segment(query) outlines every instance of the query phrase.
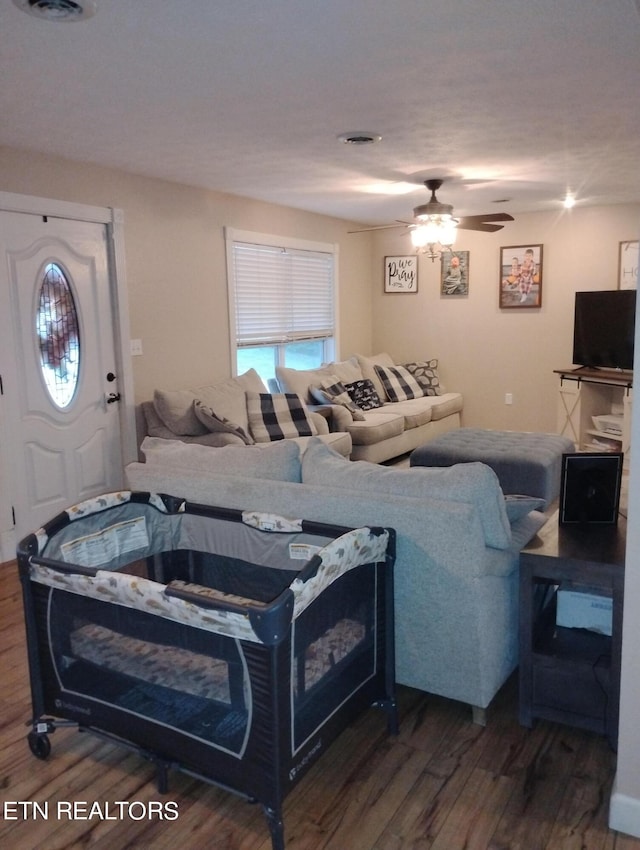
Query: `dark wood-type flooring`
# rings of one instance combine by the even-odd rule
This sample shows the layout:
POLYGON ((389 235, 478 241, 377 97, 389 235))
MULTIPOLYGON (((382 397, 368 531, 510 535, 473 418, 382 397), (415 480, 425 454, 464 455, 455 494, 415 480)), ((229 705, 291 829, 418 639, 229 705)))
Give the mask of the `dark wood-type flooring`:
MULTIPOLYGON (((603 850, 640 850, 640 841, 607 829, 607 815, 616 758, 603 737, 540 721, 532 731, 517 723, 517 681, 510 680, 490 708, 487 727, 473 725, 469 707, 408 689, 400 689, 400 735, 387 737, 385 718, 373 708, 343 733, 286 800, 284 811, 287 850, 603 850)), ((152 766, 136 753, 73 729, 59 729, 51 736, 52 754, 47 761, 37 760, 26 744, 30 704, 21 596, 15 563, 0 566, 1 705, 0 736, 0 846, 20 850, 82 850, 166 849, 270 850, 271 844, 262 808, 175 771, 170 776, 169 794, 160 796, 154 783, 152 766), (130 814, 114 819, 57 819, 55 811, 59 802, 107 803, 136 801, 130 814), (172 821, 139 817, 151 801, 176 801, 180 817, 172 821), (7 819, 16 810, 6 804, 21 801, 49 803, 49 817, 7 819)))

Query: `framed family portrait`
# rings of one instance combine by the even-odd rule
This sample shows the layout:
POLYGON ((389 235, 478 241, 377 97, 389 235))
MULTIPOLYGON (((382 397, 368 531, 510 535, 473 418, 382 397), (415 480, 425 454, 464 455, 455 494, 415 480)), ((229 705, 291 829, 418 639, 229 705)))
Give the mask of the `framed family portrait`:
POLYGON ((469 291, 469 251, 448 251, 441 254, 441 295, 447 297, 454 297, 467 296, 469 291))
POLYGON ((405 256, 389 256, 384 258, 384 293, 416 293, 418 289, 418 259, 417 255, 407 255, 405 256))
POLYGON ((618 278, 618 289, 637 289, 638 275, 639 241, 625 241, 619 243, 618 278))
POLYGON ((539 244, 500 247, 500 256, 499 308, 540 308, 542 303, 543 259, 543 246, 539 244))

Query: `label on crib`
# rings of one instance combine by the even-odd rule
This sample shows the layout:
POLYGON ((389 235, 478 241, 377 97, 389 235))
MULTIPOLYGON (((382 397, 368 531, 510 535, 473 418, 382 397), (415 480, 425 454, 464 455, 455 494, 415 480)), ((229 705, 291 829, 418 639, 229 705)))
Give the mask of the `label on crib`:
POLYGON ((89 567, 99 567, 104 566, 126 553, 146 548, 150 545, 144 516, 134 519, 115 524, 103 530, 67 542, 61 545, 62 556, 66 562, 89 567))
POLYGON ((304 543, 291 543, 289 546, 289 555, 290 559, 307 561, 310 560, 313 555, 320 551, 322 547, 304 543))

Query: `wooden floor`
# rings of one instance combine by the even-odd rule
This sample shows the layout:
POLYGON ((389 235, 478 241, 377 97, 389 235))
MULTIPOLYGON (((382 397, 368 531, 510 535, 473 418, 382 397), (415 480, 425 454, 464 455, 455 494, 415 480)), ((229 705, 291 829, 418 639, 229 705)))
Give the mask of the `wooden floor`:
MULTIPOLYGON (((290 795, 284 809, 287 850, 591 850, 640 850, 640 841, 607 829, 607 815, 615 758, 603 737, 543 722, 530 731, 517 724, 517 682, 509 681, 490 709, 487 728, 471 724, 469 707, 402 688, 400 736, 388 738, 384 718, 373 708, 340 737, 290 795)), ((177 772, 171 774, 169 793, 161 796, 153 783, 153 768, 137 754, 73 729, 59 729, 51 736, 52 754, 46 762, 34 758, 26 743, 30 705, 21 599, 15 564, 0 565, 1 706, 0 735, 0 846, 16 850, 145 849, 270 850, 271 844, 262 808, 177 772), (101 810, 89 819, 57 818, 57 804, 84 801, 86 815, 95 802, 101 810), (177 804, 178 819, 144 818, 153 802, 171 816, 169 802, 177 804), (38 813, 11 804, 28 801, 41 805, 38 813), (116 802, 126 803, 121 817, 116 802)))

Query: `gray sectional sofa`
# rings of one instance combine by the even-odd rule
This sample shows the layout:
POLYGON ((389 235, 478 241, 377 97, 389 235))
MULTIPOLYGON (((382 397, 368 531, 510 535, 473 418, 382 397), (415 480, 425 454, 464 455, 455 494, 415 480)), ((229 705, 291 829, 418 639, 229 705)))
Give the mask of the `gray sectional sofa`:
POLYGON ((316 438, 310 439, 303 453, 292 441, 284 440, 259 449, 230 447, 214 449, 162 440, 146 442, 147 462, 127 466, 128 487, 138 490, 168 493, 198 503, 267 512, 349 526, 385 525, 396 529, 395 608, 396 666, 398 683, 471 704, 477 721, 518 662, 518 553, 546 520, 538 510, 543 500, 506 499, 492 470, 482 463, 462 464, 448 468, 393 469, 362 461, 350 462, 316 438))
MULTIPOLYGON (((369 357, 357 354, 344 361, 331 363, 317 369, 305 370, 277 367, 275 385, 270 387, 272 395, 292 394, 300 400, 298 427, 307 428, 307 436, 298 436, 294 428, 285 435, 303 445, 310 436, 318 436, 345 457, 379 463, 407 453, 436 437, 460 426, 463 401, 460 393, 444 391, 440 384, 435 360, 408 365, 415 370, 412 387, 402 387, 402 400, 394 400, 380 377, 380 370, 406 370, 404 365, 398 367, 387 353, 369 357), (350 388, 353 384, 368 384, 378 405, 364 410, 323 398, 324 388, 338 382, 350 388)), ((143 402, 137 409, 139 445, 146 435, 211 446, 238 445, 268 442, 256 405, 256 395, 268 393, 257 371, 251 369, 242 375, 195 388, 175 390, 156 390, 152 401, 143 402)))
MULTIPOLYGON (((319 369, 299 370, 283 367, 275 368, 279 391, 298 394, 311 409, 320 402, 322 385, 337 381, 348 388, 359 382, 370 382, 381 405, 364 411, 362 416, 355 420, 347 406, 336 404, 331 405, 330 427, 332 431, 348 433, 352 442, 351 459, 379 463, 409 452, 436 437, 460 426, 463 401, 461 393, 445 391, 440 384, 435 360, 410 364, 420 388, 413 390, 417 396, 393 400, 379 373, 398 371, 398 366, 388 354, 382 353, 368 357, 357 354, 347 360, 328 364, 319 369)), ((400 395, 412 395, 412 388, 402 388, 400 395)), ((406 370, 404 363, 399 369, 406 370)))

